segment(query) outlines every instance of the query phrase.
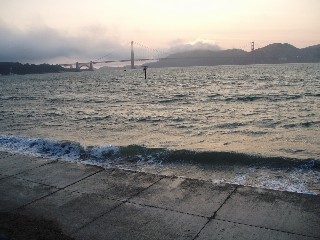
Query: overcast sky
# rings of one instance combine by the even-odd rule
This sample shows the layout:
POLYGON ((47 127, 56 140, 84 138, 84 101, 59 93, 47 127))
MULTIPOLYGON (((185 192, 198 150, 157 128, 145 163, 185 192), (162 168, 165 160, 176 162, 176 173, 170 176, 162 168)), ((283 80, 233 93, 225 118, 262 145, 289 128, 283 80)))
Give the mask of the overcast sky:
POLYGON ((283 43, 287 42, 301 48, 320 43, 320 0, 134 0, 0 0, 0 61, 16 61, 34 63, 55 63, 96 60, 106 55, 110 58, 129 58, 131 41, 135 41, 135 47, 145 46, 149 48, 147 55, 155 49, 161 52, 176 50, 202 48, 214 50, 218 49, 239 48, 249 51, 251 41, 255 41, 256 47, 262 47, 270 43, 279 42, 283 43))

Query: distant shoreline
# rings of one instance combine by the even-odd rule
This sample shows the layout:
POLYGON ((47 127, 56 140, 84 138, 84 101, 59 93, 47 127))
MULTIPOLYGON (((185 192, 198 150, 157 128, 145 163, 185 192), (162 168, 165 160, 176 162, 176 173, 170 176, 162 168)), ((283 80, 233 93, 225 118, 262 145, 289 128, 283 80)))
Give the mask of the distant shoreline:
POLYGON ((231 49, 218 51, 206 50, 196 50, 174 53, 165 58, 161 58, 158 62, 148 64, 149 67, 155 67, 159 68, 164 67, 178 67, 201 66, 237 65, 266 64, 275 64, 298 63, 320 63, 320 44, 300 49, 293 46, 287 43, 282 44, 280 43, 274 43, 262 48, 256 49, 250 52, 239 49, 231 49))
MULTIPOLYGON (((164 58, 160 58, 157 62, 150 62, 143 65, 153 68, 178 67, 207 66, 234 65, 270 64, 303 63, 320 63, 320 44, 300 49, 287 43, 274 43, 264 47, 249 52, 239 49, 232 49, 216 51, 208 50, 196 50, 173 53, 164 58)), ((39 65, 26 63, 24 64, 17 62, 0 62, 0 75, 11 75, 15 74, 19 75, 32 74, 71 72, 90 71, 87 69, 65 68, 58 64, 52 65, 44 63, 39 65)), ((120 69, 124 68, 104 66, 96 70, 120 69)))
POLYGON ((43 64, 36 65, 34 64, 27 64, 29 63, 24 64, 17 62, 0 62, 0 74, 3 75, 18 75, 33 74, 54 73, 58 73, 65 70, 60 65, 56 64, 57 65, 43 64))

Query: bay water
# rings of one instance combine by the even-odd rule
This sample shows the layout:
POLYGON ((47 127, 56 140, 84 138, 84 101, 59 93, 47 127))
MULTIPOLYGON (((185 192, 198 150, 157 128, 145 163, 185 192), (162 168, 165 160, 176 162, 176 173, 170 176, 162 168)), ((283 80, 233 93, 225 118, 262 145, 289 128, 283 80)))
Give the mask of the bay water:
POLYGON ((320 189, 320 64, 283 64, 281 65, 258 65, 199 67, 148 69, 146 80, 142 69, 124 70, 102 70, 52 74, 0 76, 0 150, 56 159, 99 165, 105 167, 117 167, 161 174, 209 180, 215 183, 232 183, 281 190, 318 194, 320 189))

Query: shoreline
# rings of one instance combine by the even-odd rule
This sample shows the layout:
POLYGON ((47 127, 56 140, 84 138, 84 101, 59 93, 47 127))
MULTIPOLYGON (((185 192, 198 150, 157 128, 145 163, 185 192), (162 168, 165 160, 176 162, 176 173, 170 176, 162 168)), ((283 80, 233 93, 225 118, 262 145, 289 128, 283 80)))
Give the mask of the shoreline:
POLYGON ((74 162, 107 168, 117 168, 145 172, 167 176, 178 176, 186 178, 204 180, 215 183, 224 183, 249 186, 261 188, 311 194, 320 194, 320 184, 319 180, 320 161, 318 160, 283 157, 256 155, 250 155, 245 153, 210 151, 172 150, 161 148, 149 148, 145 146, 136 145, 122 146, 86 146, 76 142, 66 140, 64 141, 59 141, 47 139, 29 139, 25 137, 11 136, 0 136, 0 145, 2 151, 7 151, 16 154, 20 154, 32 157, 42 157, 46 159, 62 161, 74 162))
POLYGON ((212 237, 227 239, 258 239, 320 239, 320 196, 255 188, 229 184, 213 184, 212 182, 174 177, 169 177, 147 173, 116 169, 104 169, 100 167, 67 162, 57 161, 0 152, 0 191, 5 194, 0 195, 0 213, 20 214, 28 217, 56 222, 65 234, 75 239, 195 239, 212 239, 212 237))

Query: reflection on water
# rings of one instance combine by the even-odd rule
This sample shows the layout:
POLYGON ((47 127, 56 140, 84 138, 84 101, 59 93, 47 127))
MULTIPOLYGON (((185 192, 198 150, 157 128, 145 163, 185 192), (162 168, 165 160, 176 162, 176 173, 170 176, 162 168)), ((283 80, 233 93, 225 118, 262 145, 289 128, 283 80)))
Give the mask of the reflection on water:
POLYGON ((122 71, 118 70, 72 73, 14 76, 0 76, 1 93, 0 98, 0 150, 24 153, 33 155, 100 165, 106 167, 117 167, 168 175, 173 175, 209 180, 216 183, 224 182, 299 192, 316 193, 320 191, 320 177, 319 173, 320 147, 319 129, 320 125, 320 64, 286 64, 284 65, 258 65, 148 69, 148 77, 145 81, 142 69, 122 71), (276 158, 277 165, 270 164, 273 160, 267 156, 276 158), (201 162, 205 154, 206 162, 201 162), (163 148, 158 151, 152 148, 163 148))
POLYGON ((11 134, 24 136, 76 141, 89 145, 99 145, 110 144, 118 146, 134 144, 173 149, 181 149, 219 151, 232 151, 257 154, 301 158, 319 158, 319 137, 318 132, 320 124, 320 79, 320 64, 290 64, 288 65, 262 65, 148 69, 148 80, 145 80, 141 69, 125 71, 105 71, 0 77, 1 84, 0 133, 7 135, 11 134))

